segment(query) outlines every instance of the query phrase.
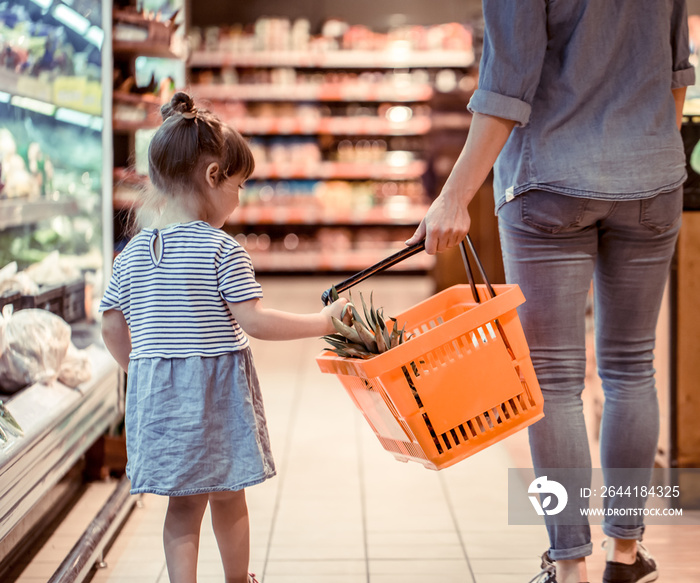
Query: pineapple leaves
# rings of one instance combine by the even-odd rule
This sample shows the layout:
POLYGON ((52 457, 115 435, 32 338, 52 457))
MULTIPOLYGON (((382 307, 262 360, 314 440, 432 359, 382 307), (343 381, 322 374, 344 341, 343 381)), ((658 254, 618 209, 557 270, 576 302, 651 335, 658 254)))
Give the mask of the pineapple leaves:
MULTIPOLYGON (((341 357, 366 359, 389 350, 401 344, 411 337, 405 333, 405 326, 399 331, 397 319, 389 317, 390 325, 384 315, 382 307, 375 309, 373 299, 373 292, 370 292, 369 306, 360 292, 361 310, 357 308, 349 292, 349 301, 344 307, 341 320, 332 317, 333 324, 337 333, 322 337, 330 346, 329 350, 341 357), (346 324, 343 320, 350 312, 350 325, 346 324)), ((331 287, 330 297, 334 302, 339 297, 336 288, 331 287)))
POLYGON ((343 322, 334 317, 330 317, 335 328, 339 333, 350 341, 357 344, 363 344, 362 340, 357 331, 352 327, 348 326, 343 322))
POLYGON ((335 287, 336 286, 332 286, 330 290, 330 298, 331 302, 337 301, 340 297, 335 287))

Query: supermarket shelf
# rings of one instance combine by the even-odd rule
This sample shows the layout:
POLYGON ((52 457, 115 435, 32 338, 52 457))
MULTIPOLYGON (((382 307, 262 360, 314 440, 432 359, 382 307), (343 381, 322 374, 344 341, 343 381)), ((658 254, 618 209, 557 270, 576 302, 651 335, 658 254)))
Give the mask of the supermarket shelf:
POLYGON ((145 129, 152 129, 157 128, 160 124, 154 121, 148 119, 137 121, 113 119, 112 128, 114 132, 127 133, 132 133, 138 130, 145 129))
POLYGON ((30 201, 26 199, 9 199, 7 200, 0 200, 0 230, 6 228, 27 225, 56 217, 56 216, 77 214, 78 210, 78 203, 74 200, 51 201, 46 199, 30 201))
POLYGON ((390 205, 344 211, 337 209, 320 206, 313 206, 313 201, 304 206, 264 206, 256 205, 242 206, 225 222, 230 225, 273 225, 277 224, 292 225, 312 224, 317 225, 389 225, 393 226, 410 225, 417 225, 424 217, 429 207, 428 205, 390 205))
MULTIPOLYGON (((382 260, 398 250, 396 247, 375 249, 340 251, 302 251, 268 252, 249 251, 256 273, 265 273, 330 272, 358 272, 382 260)), ((435 257, 425 254, 419 254, 405 260, 389 269, 390 272, 426 272, 434 267, 435 257)))
POLYGON ((131 93, 124 91, 119 91, 115 90, 113 93, 113 101, 115 102, 147 107, 159 107, 163 104, 161 100, 158 96, 150 94, 143 94, 131 93))
POLYGON ((266 117, 262 118, 246 117, 227 118, 226 122, 237 128, 239 132, 248 135, 316 135, 320 134, 335 135, 378 135, 389 136, 412 135, 423 135, 430 132, 432 125, 430 116, 421 116, 413 118, 405 122, 392 122, 383 117, 371 116, 358 116, 354 117, 328 117, 305 119, 301 117, 266 117))
POLYGON ((134 41, 127 41, 113 40, 113 53, 135 57, 140 56, 173 59, 179 59, 182 57, 171 50, 170 46, 164 44, 145 41, 144 42, 134 41))
POLYGON ((133 94, 121 91, 114 93, 113 104, 113 130, 119 132, 133 132, 139 129, 149 129, 157 127, 163 122, 160 113, 161 100, 154 95, 143 95, 133 94))
POLYGON ((61 108, 76 112, 85 117, 89 121, 78 125, 88 125, 94 116, 101 116, 101 89, 99 83, 82 77, 75 77, 59 76, 54 80, 48 81, 0 68, 0 91, 24 99, 20 100, 7 98, 2 101, 19 101, 15 105, 28 108, 49 115, 54 115, 57 108, 61 108), (67 95, 65 101, 60 98, 67 95), (37 103, 31 102, 35 99, 37 103))
POLYGON ((344 179, 377 180, 382 179, 405 180, 420 178, 425 172, 427 168, 426 161, 416 160, 403 165, 397 166, 379 162, 321 162, 311 163, 307 165, 293 164, 261 163, 257 165, 252 178, 257 179, 344 179))
POLYGON ((315 52, 307 51, 266 51, 239 53, 223 51, 194 51, 187 62, 190 67, 225 67, 230 66, 253 67, 337 68, 373 69, 380 68, 469 67, 475 62, 474 51, 454 50, 419 51, 407 50, 365 51, 355 50, 315 52))
POLYGON ((350 83, 292 84, 245 84, 235 85, 213 84, 194 84, 190 86, 191 93, 198 99, 207 99, 213 101, 322 101, 403 102, 417 102, 430 100, 435 92, 432 86, 426 84, 416 85, 407 85, 391 83, 359 83, 350 83))
MULTIPOLYGON (((396 166, 387 163, 375 162, 313 162, 305 165, 298 163, 257 163, 251 179, 258 179, 262 180, 273 179, 287 180, 291 179, 308 180, 340 179, 357 180, 408 180, 421 178, 427 168, 427 163, 422 160, 416 160, 396 166)), ((114 170, 114 181, 115 185, 119 183, 127 186, 144 184, 148 178, 122 168, 114 170)), ((121 198, 125 194, 115 192, 115 198, 121 198)))
MULTIPOLYGON (((411 226, 419 224, 428 210, 429 205, 397 203, 367 208, 356 208, 344 210, 321 205, 318 200, 311 197, 306 205, 292 205, 264 206, 256 204, 244 205, 237 209, 226 222, 227 225, 317 225, 321 226, 338 225, 396 226, 411 226)), ((114 209, 127 210, 138 204, 138 190, 129 187, 127 182, 115 190, 113 203, 114 209)))

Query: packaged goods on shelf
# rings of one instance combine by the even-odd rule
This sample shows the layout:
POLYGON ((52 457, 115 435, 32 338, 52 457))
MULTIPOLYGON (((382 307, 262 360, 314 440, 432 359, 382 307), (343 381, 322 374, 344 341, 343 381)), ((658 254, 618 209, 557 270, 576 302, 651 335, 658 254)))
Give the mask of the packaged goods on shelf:
MULTIPOLYGON (((79 111, 97 115, 101 113, 101 65, 99 53, 101 32, 100 10, 86 10, 87 17, 80 15, 86 21, 86 35, 77 34, 68 27, 62 26, 59 19, 46 20, 39 5, 15 3, 4 3, 0 8, 0 37, 3 41, 3 49, 0 55, 0 90, 15 96, 39 100, 43 103, 66 107, 79 111), (92 29, 93 33, 87 35, 87 29, 92 29)), ((99 8, 98 0, 89 3, 99 8)))
MULTIPOLYGON (((249 247, 254 247, 256 270, 289 271, 311 268, 337 270, 364 268, 404 241, 422 220, 432 197, 429 148, 433 133, 433 101, 441 91, 455 91, 473 82, 474 53, 470 26, 452 23, 436 26, 399 26, 380 32, 331 18, 315 31, 307 21, 260 17, 253 26, 237 25, 190 29, 189 81, 192 94, 248 138, 256 161, 255 171, 247 182, 240 209, 229 218, 224 229, 245 238, 249 247), (294 257, 284 265, 276 256, 292 249, 294 257), (351 236, 354 231, 372 231, 364 239, 351 236)), ((406 270, 430 268, 433 258, 412 262, 406 270)))
POLYGON ((13 261, 0 269, 0 295, 4 300, 3 305, 12 304, 15 310, 26 309, 41 309, 49 311, 70 323, 82 320, 86 317, 86 280, 81 270, 77 268, 70 258, 59 257, 58 253, 52 252, 43 260, 18 272, 17 263, 13 261))
POLYGON ((461 23, 450 23, 432 26, 397 26, 384 33, 374 31, 363 25, 352 25, 336 19, 330 19, 323 24, 319 34, 312 34, 309 21, 305 19, 290 20, 285 18, 259 18, 251 31, 239 25, 202 28, 194 27, 190 34, 190 43, 194 50, 221 51, 232 53, 241 53, 271 51, 307 51, 318 54, 328 51, 387 51, 393 49, 399 51, 421 51, 442 50, 467 51, 472 49, 472 31, 461 23))
POLYGON ((126 43, 142 43, 161 44, 169 48, 172 36, 179 26, 175 21, 178 12, 163 17, 160 10, 156 16, 143 10, 136 10, 133 6, 123 8, 115 8, 113 12, 113 30, 114 40, 126 43))

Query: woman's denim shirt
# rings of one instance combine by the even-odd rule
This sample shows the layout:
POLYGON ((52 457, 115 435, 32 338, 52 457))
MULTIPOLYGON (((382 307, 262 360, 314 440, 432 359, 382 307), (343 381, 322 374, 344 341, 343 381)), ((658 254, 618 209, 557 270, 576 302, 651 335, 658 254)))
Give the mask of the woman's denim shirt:
POLYGON ((639 199, 675 189, 684 182, 686 175, 683 143, 677 127, 672 89, 692 85, 696 77, 690 64, 686 0, 483 0, 485 35, 478 87, 468 105, 469 110, 518 122, 496 163, 494 177, 496 208, 527 190, 540 189, 568 195, 601 199, 639 199))

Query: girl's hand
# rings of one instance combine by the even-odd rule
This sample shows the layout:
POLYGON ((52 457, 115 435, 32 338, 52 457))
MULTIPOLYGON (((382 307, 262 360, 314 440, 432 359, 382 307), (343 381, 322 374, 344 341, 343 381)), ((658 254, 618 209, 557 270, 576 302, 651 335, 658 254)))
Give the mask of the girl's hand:
POLYGON ((327 318, 328 330, 325 334, 332 334, 336 332, 336 330, 331 320, 331 315, 349 325, 350 324, 351 316, 350 310, 343 311, 345 306, 348 302, 348 299, 342 297, 326 306, 320 312, 327 318))

